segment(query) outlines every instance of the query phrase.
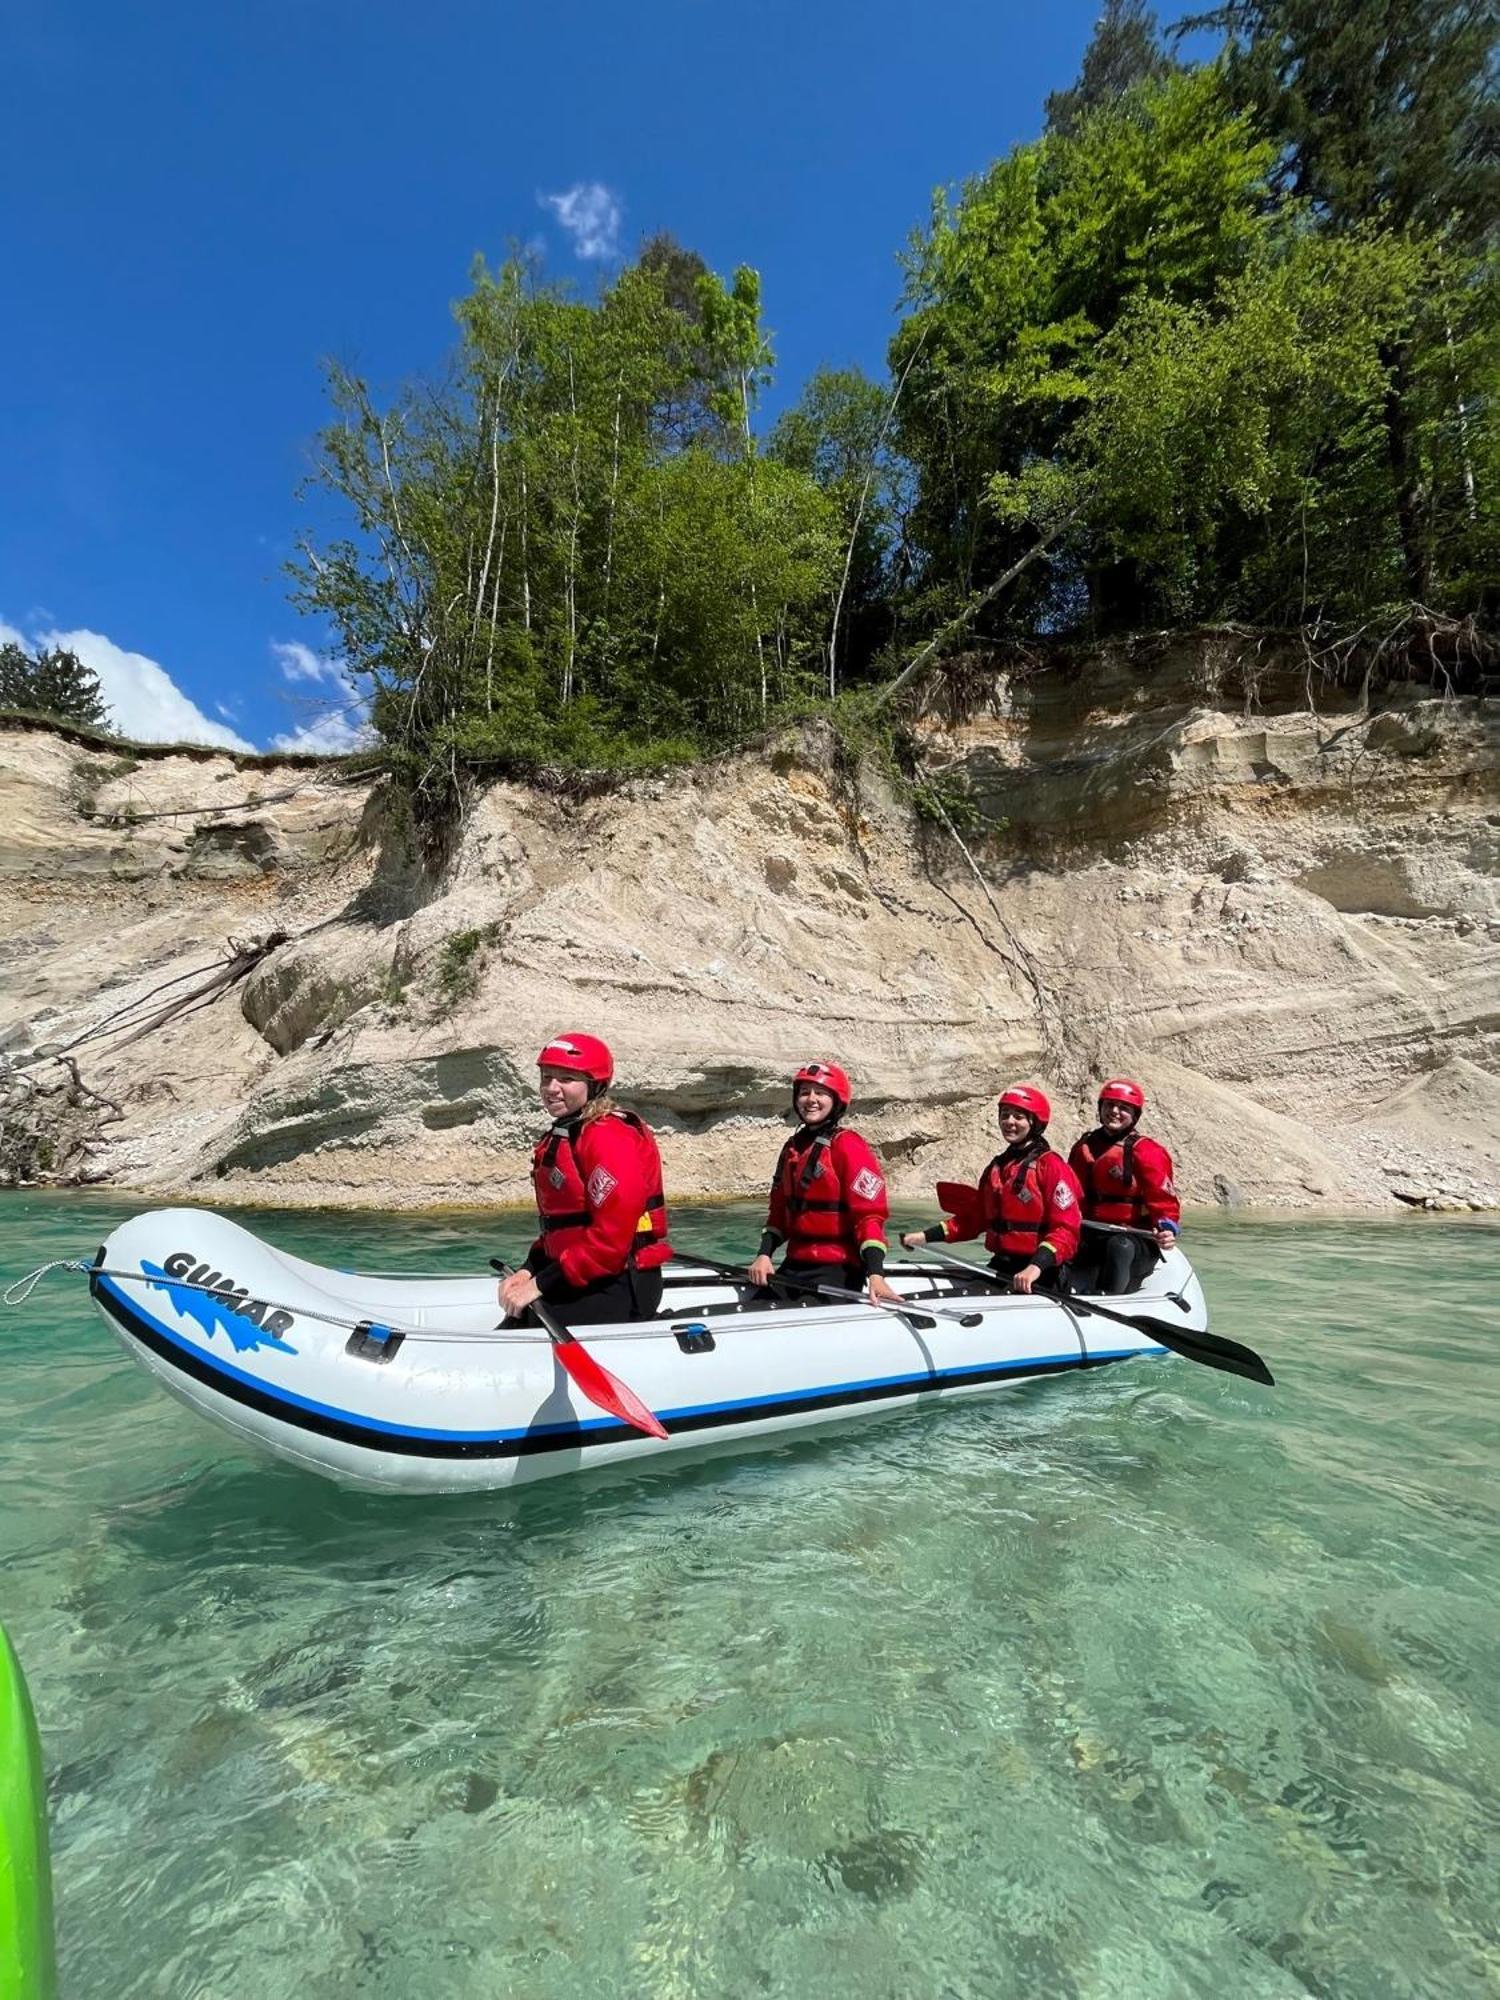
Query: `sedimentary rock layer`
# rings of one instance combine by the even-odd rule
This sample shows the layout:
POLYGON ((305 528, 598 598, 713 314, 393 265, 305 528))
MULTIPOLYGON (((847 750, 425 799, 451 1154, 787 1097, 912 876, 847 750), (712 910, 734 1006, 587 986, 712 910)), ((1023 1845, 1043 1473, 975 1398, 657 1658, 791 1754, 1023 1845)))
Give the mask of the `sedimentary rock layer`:
POLYGON ((1496 705, 1407 687, 1362 700, 1269 675, 1250 688, 1200 643, 1144 662, 1121 652, 1076 673, 971 672, 959 716, 934 707, 915 721, 938 799, 968 796, 961 825, 915 817, 906 791, 867 766, 853 771, 820 730, 699 769, 597 793, 498 783, 479 797, 454 855, 434 874, 419 866, 381 790, 330 768, 245 766, 222 754, 120 756, 37 731, 0 735, 0 1051, 38 1077, 37 1051, 72 1046, 85 1080, 124 1114, 98 1131, 84 1169, 115 1184, 207 1198, 404 1205, 525 1200, 537 1046, 560 1026, 592 1027, 615 1046, 623 1093, 659 1130, 671 1193, 758 1194, 782 1134, 789 1070, 810 1054, 836 1056, 857 1077, 859 1123, 885 1155, 895 1190, 919 1212, 935 1176, 977 1170, 995 1149, 993 1091, 1022 1075, 1050 1089, 1063 1142, 1084 1126, 1097 1078, 1121 1068, 1142 1078, 1189 1199, 1287 1207, 1500 1202, 1500 792, 1496 705), (286 931, 246 978, 128 1043, 122 1037, 241 943, 286 931))

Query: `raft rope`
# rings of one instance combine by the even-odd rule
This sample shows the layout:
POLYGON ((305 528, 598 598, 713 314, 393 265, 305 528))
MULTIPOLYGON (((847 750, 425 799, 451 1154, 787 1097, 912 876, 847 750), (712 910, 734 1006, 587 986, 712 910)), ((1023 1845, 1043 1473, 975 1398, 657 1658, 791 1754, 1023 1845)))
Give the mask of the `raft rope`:
MULTIPOLYGON (((551 1338, 545 1331, 508 1328, 437 1330, 406 1326, 380 1317, 375 1309, 357 1319, 266 1297, 256 1301, 268 1308, 350 1331, 377 1325, 416 1343, 548 1346, 551 1338)), ((165 1281, 138 1270, 97 1265, 86 1259, 50 1260, 11 1284, 0 1297, 6 1306, 23 1306, 40 1280, 55 1270, 114 1278, 139 1285, 161 1287, 165 1281)), ((589 1344, 658 1339, 677 1322, 693 1320, 692 1308, 683 1308, 681 1312, 613 1330, 591 1327, 586 1329, 589 1344)), ((223 1282, 213 1286, 184 1279, 165 1280, 175 1289, 191 1289, 225 1301, 223 1282)), ((364 1273, 360 1276, 413 1278, 409 1273, 364 1273)), ((431 1281, 453 1282, 451 1274, 422 1274, 431 1281)), ((1086 1359, 1087 1349, 1075 1316, 1070 1314, 1086 1359)), ((735 1329, 716 1319, 715 1334, 735 1329)))
MULTIPOLYGON (((411 1327, 381 1317, 375 1309, 358 1319, 321 1311, 309 1306, 263 1297, 256 1301, 271 1309, 352 1331, 374 1324, 417 1343, 549 1346, 551 1338, 545 1331, 503 1328, 444 1331, 411 1327)), ((6 1305, 23 1305, 41 1278, 57 1268, 160 1288, 165 1281, 137 1270, 96 1265, 86 1259, 49 1261, 13 1284, 0 1297, 6 1305)), ((590 1327, 586 1330, 589 1345, 659 1338, 675 1324, 693 1320, 693 1310, 686 1308, 670 1316, 614 1330, 590 1327)), ((224 1301, 224 1287, 181 1279, 165 1280, 175 1289, 192 1289, 224 1301)), ((716 1321, 715 1332, 733 1330, 716 1321)))
POLYGON ((19 1306, 25 1303, 38 1282, 51 1271, 59 1269, 85 1273, 91 1268, 87 1261, 78 1259, 60 1259, 45 1263, 10 1285, 0 1297, 6 1306, 19 1306))

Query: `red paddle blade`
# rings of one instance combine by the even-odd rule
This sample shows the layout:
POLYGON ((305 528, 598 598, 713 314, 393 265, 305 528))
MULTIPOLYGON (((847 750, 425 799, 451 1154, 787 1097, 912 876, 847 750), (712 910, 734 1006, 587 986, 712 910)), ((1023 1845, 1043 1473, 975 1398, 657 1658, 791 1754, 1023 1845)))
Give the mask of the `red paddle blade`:
POLYGON ((665 1440, 669 1434, 660 1421, 632 1391, 605 1368, 575 1339, 555 1343, 554 1350, 561 1364, 586 1399, 597 1407, 652 1437, 665 1440))
POLYGON ((945 1213, 951 1214, 963 1228, 976 1227, 980 1219, 980 1199, 977 1189, 969 1184, 941 1181, 936 1184, 935 1193, 945 1213))

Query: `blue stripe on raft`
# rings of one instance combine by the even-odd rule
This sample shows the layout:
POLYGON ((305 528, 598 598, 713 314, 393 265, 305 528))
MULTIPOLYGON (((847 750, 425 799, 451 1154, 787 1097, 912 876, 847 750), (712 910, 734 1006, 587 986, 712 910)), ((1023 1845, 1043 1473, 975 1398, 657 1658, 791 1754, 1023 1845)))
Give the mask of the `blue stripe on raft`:
MULTIPOLYGON (((168 1327, 119 1289, 114 1280, 102 1275, 95 1280, 97 1291, 111 1295, 132 1315, 147 1322, 161 1336, 219 1374, 301 1410, 378 1433, 444 1442, 477 1444, 618 1428, 618 1420, 609 1416, 487 1431, 458 1431, 400 1424, 316 1401, 237 1368, 168 1327)), ((812 1397, 850 1395, 872 1389, 910 1386, 914 1392, 952 1377, 989 1369, 997 1375, 1037 1370, 1071 1362, 1081 1366, 1081 1357, 1071 1353, 977 1362, 945 1369, 800 1388, 780 1396, 744 1398, 675 1407, 656 1412, 665 1422, 758 1408, 774 1413, 779 1404, 812 1397)), ((1163 1347, 1088 1351, 1089 1362, 1102 1362, 1167 1353, 1163 1347)))

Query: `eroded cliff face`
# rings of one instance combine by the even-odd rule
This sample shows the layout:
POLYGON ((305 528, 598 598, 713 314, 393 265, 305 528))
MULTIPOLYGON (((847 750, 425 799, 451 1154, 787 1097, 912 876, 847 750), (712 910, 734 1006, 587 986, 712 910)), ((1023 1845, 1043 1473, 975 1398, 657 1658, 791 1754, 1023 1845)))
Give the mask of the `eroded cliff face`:
POLYGON ((887 1160, 894 1189, 920 1212, 936 1176, 978 1170, 995 1149, 992 1095, 1010 1077, 1044 1083, 1064 1145, 1087 1123, 1096 1080, 1120 1068, 1142 1078, 1188 1199, 1299 1207, 1500 1204, 1500 712, 1495 704, 1388 688, 1376 713, 1284 679, 1187 642, 1147 659, 1124 650, 1079 672, 970 672, 960 720, 934 709, 917 720, 927 768, 966 782, 991 825, 968 833, 914 821, 904 798, 870 769, 851 775, 818 732, 758 754, 592 797, 499 784, 483 795, 442 878, 425 877, 392 827, 379 794, 326 768, 243 768, 226 756, 119 758, 36 732, 0 737, 0 1051, 32 1078, 63 1078, 48 1050, 71 1046, 83 1080, 123 1114, 93 1132, 82 1170, 122 1185, 198 1198, 412 1205, 524 1201, 536 1113, 534 1051, 561 1026, 591 1027, 614 1045, 623 1093, 661 1134, 669 1194, 759 1194, 783 1131, 790 1069, 812 1053, 837 1057, 857 1077, 857 1120, 887 1160), (281 930, 289 935, 230 984, 126 1043, 122 1036, 213 977, 214 963, 281 930))

